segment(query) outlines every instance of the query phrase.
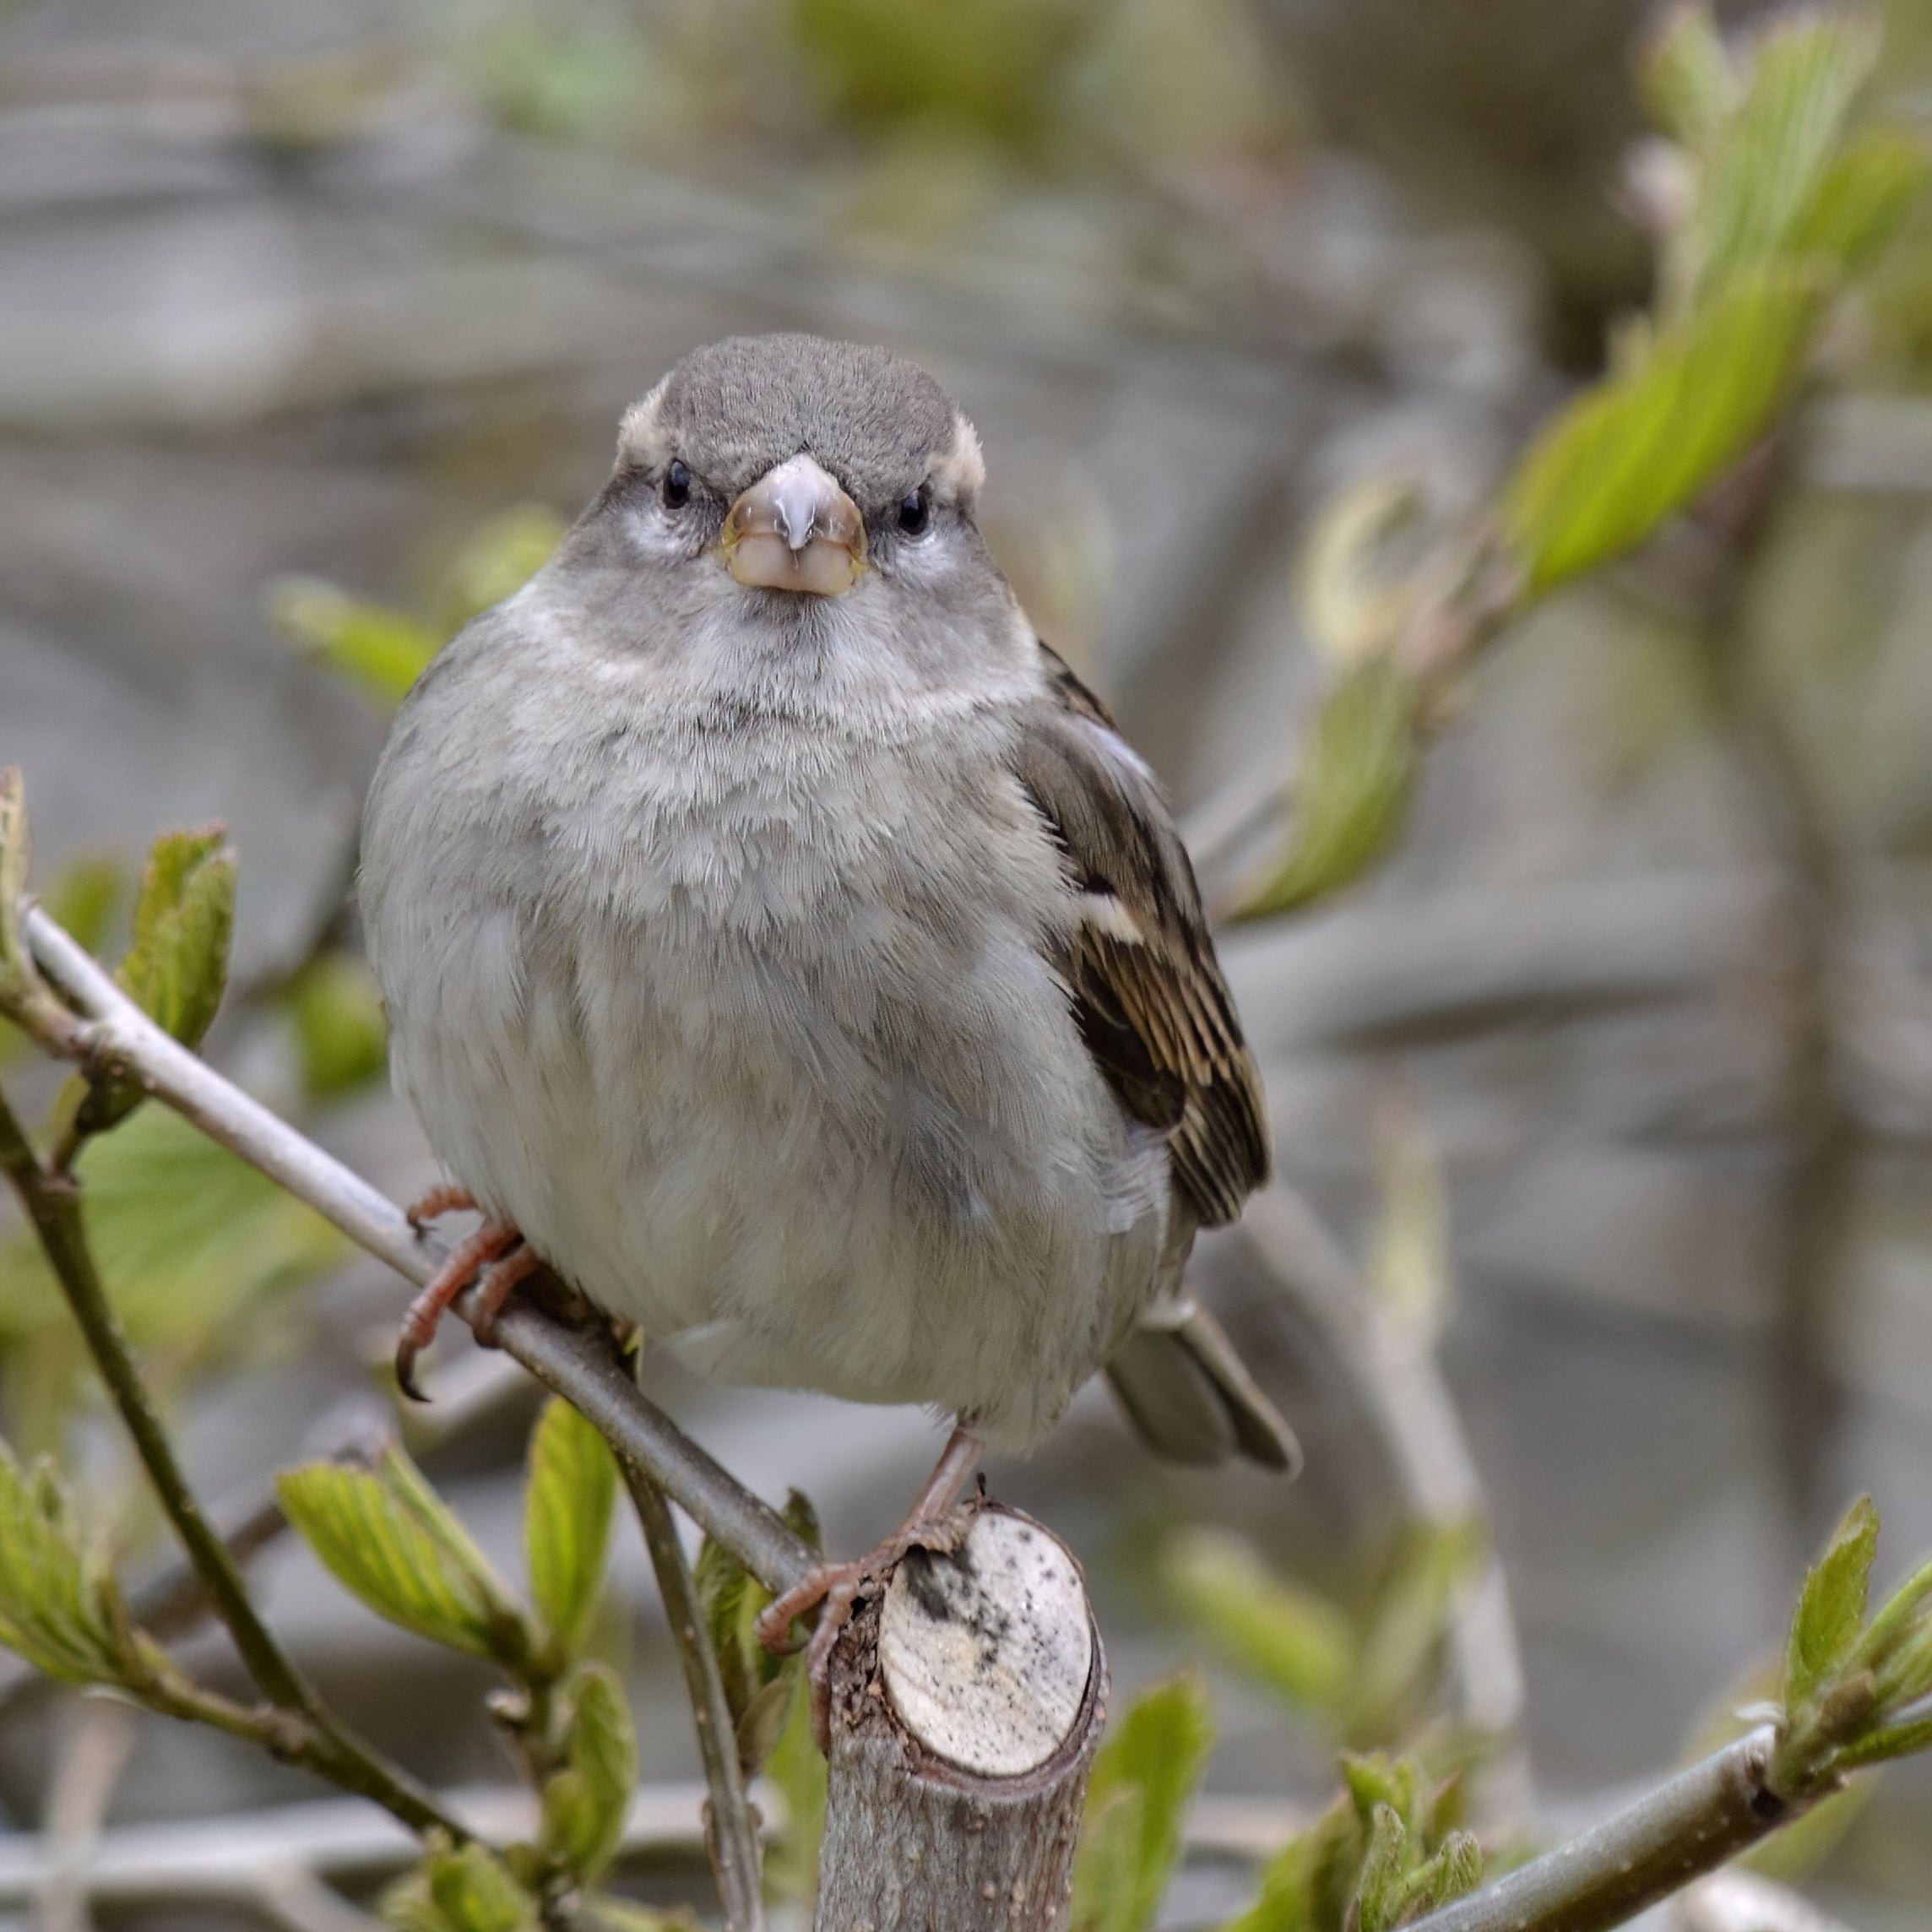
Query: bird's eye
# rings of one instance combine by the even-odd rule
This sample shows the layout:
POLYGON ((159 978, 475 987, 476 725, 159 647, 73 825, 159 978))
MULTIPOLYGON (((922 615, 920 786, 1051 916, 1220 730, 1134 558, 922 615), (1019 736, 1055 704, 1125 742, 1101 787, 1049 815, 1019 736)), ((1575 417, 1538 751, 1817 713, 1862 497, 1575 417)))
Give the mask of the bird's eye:
POLYGON ((674 509, 683 507, 689 500, 692 481, 691 472, 681 460, 673 459, 665 470, 662 485, 663 500, 667 507, 674 509))
POLYGON ((913 536, 921 535, 927 529, 930 518, 930 500, 926 491, 922 488, 908 493, 900 500, 897 512, 898 528, 904 534, 913 536))

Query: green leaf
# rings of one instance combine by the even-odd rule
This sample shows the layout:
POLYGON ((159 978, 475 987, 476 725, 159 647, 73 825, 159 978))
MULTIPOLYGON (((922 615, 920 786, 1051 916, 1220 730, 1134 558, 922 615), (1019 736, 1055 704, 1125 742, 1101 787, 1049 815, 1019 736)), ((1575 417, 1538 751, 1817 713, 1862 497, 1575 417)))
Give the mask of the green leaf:
POLYGON ((24 1471, 5 1443, 0 1441, 0 1642, 47 1675, 75 1684, 116 1683, 126 1679, 135 1656, 126 1619, 110 1575, 84 1555, 70 1517, 64 1493, 45 1461, 24 1471))
POLYGON ((785 1821, 783 1836, 767 1853, 765 1870, 766 1886, 774 1897, 807 1902, 815 1892, 826 1810, 828 1773, 826 1758, 818 1750, 812 1734, 810 1689, 801 1669, 790 1674, 790 1701, 788 1716, 766 1765, 766 1775, 782 1797, 785 1821))
POLYGON ((525 1542, 533 1600, 539 1614, 567 1658, 581 1651, 601 1589, 619 1473, 611 1450, 597 1430, 562 1397, 552 1397, 545 1406, 530 1440, 525 1509, 525 1542))
POLYGON ((130 996, 176 1039, 191 1048, 198 1045, 211 1023, 225 991, 238 862, 221 827, 165 833, 155 841, 140 882, 133 917, 133 943, 116 976, 130 996))
POLYGON ((1257 1900, 1250 1911, 1225 1929, 1225 1932, 1331 1932, 1340 1924, 1354 1892, 1366 1834, 1352 1801, 1346 1796, 1334 1803, 1264 1867, 1257 1900))
POLYGON ((1661 331, 1639 366, 1586 392, 1541 432, 1516 467, 1501 507, 1504 533, 1518 556, 1530 589, 1540 591, 1632 550, 1732 465, 1766 428, 1796 378, 1821 296, 1821 279, 1810 269, 1783 266, 1741 280, 1693 317, 1661 331))
POLYGON ((1356 665, 1331 690, 1316 721, 1295 780, 1290 844, 1283 860, 1241 907, 1237 917, 1253 918, 1286 913, 1353 882, 1387 850, 1402 827, 1415 777, 1424 692, 1419 681, 1386 657, 1356 665))
POLYGON ((1826 258, 1842 275, 1853 274, 1876 255, 1902 226, 1932 177, 1932 160, 1921 139, 1897 130, 1875 129, 1849 144, 1831 163, 1812 198, 1794 224, 1788 244, 1794 252, 1826 258))
POLYGON ((1151 1687, 1139 1696, 1098 1752, 1089 1787, 1088 1815, 1076 1864, 1071 1924, 1079 1932, 1142 1932, 1152 1924, 1180 1853, 1185 1815, 1213 1745, 1213 1723, 1208 1691, 1197 1674, 1183 1671, 1151 1687))
POLYGON ((470 535, 452 562, 447 578, 444 617, 450 632, 514 594, 549 561, 568 528, 567 521, 545 505, 516 505, 488 518, 470 535))
POLYGON ((479 1549, 399 1449, 390 1446, 372 1470, 321 1463, 285 1473, 277 1482, 285 1514, 334 1576, 378 1615, 433 1642, 518 1669, 527 1665, 535 1647, 518 1610, 479 1549))
MULTIPOLYGON (((351 1251, 347 1239, 307 1207, 169 1110, 142 1110, 117 1133, 87 1143, 78 1159, 84 1224, 108 1292, 136 1347, 165 1347, 176 1370, 214 1346, 231 1345, 254 1300, 313 1278, 351 1251)), ((0 1266, 8 1286, 0 1299, 0 1341, 65 1334, 70 1317, 37 1244, 25 1237, 0 1246, 0 1266)))
POLYGON ((1665 131, 1695 151, 1707 151, 1734 111, 1742 92, 1739 77, 1706 5, 1676 6, 1645 48, 1639 74, 1644 101, 1653 117, 1665 131))
POLYGON ((1350 1677, 1345 1726, 1351 1739, 1377 1742, 1399 1734, 1410 1707, 1429 1685, 1456 1592, 1472 1575, 1487 1551, 1486 1537, 1479 1521, 1458 1525, 1418 1526, 1407 1537, 1376 1603, 1350 1677))
POLYGON ((458 1848, 432 1850, 424 1862, 428 1891, 438 1913, 452 1932, 536 1932, 540 1924, 538 1903, 514 1879, 499 1856, 483 1845, 473 1842, 458 1848))
POLYGON ((583 1664, 564 1688, 570 1712, 562 1743, 562 1766, 547 1780, 543 1788, 541 1848, 582 1882, 592 1881, 605 1869, 621 1843, 629 1799, 637 1778, 638 1752, 632 1718, 616 1675, 600 1663, 583 1664))
POLYGON ((352 597, 337 587, 316 578, 290 576, 278 580, 269 590, 269 616, 279 629, 387 708, 397 705, 436 654, 443 640, 425 623, 403 611, 352 597))
POLYGON ((1932 1750, 1932 1715, 1900 1724, 1879 1728, 1835 1754, 1832 1762, 1836 1769, 1850 1769, 1932 1750))
POLYGON ((1407 1896, 1403 1881, 1416 1862, 1408 1826, 1392 1806, 1383 1802, 1374 1806, 1369 1820, 1369 1838, 1361 1868, 1356 1897, 1357 1920, 1361 1932, 1387 1932, 1398 1923, 1407 1896))
POLYGON ((1810 1699, 1851 1659, 1864 1623, 1870 1574, 1877 1549, 1880 1519, 1869 1497, 1862 1497, 1848 1511, 1820 1561, 1808 1574, 1793 1619, 1788 1644, 1783 1700, 1788 1712, 1810 1699))
POLYGON ((341 949, 330 949, 311 960, 288 986, 285 995, 294 1028, 304 1093, 315 1100, 342 1095, 382 1076, 387 1065, 387 1022, 380 988, 366 961, 341 949))
POLYGON ((1329 1602, 1278 1577, 1248 1542, 1224 1530, 1201 1528, 1179 1533, 1164 1549, 1163 1567, 1166 1583, 1187 1615, 1203 1629, 1232 1664, 1253 1674, 1298 1708, 1327 1709, 1334 1707, 1344 1690, 1355 1653, 1354 1636, 1348 1616, 1329 1602))
POLYGON ((1874 25, 1844 14, 1812 13, 1775 22, 1756 37, 1745 94, 1710 150, 1703 186, 1685 241, 1690 272, 1685 283, 1696 308, 1731 291, 1741 279, 1767 269, 1791 248, 1794 236, 1820 193, 1856 100, 1877 60, 1880 41, 1874 25))

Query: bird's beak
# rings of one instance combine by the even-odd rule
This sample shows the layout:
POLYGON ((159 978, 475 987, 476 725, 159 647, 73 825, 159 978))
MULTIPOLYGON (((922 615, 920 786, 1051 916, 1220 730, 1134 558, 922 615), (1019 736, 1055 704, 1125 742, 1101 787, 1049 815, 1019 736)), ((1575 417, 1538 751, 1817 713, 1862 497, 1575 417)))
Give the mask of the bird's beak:
POLYGON ((859 509, 837 481, 807 454, 799 454, 778 465, 735 501, 727 514, 719 547, 729 572, 740 584, 829 596, 848 590, 866 568, 865 527, 859 509))

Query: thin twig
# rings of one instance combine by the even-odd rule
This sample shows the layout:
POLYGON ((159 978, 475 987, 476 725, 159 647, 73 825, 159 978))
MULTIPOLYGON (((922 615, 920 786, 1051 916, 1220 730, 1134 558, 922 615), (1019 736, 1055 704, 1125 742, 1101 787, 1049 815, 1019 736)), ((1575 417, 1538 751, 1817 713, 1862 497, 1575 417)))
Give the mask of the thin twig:
POLYGON ((692 1573, 665 1496, 648 1479, 630 1468, 627 1483, 654 1567, 673 1642, 681 1662, 708 1786, 707 1841, 727 1932, 763 1932, 759 1826, 747 1793, 735 1733, 716 1655, 692 1573))
MULTIPOLYGON (((1350 1376, 1388 1457, 1404 1509, 1419 1522, 1454 1530, 1490 1520, 1487 1500, 1456 1409, 1426 1338, 1359 1285, 1352 1267, 1301 1197, 1278 1178, 1249 1202, 1242 1231, 1253 1250, 1321 1329, 1350 1376)), ((1484 1797, 1497 1815, 1522 1819, 1531 1810, 1532 1784, 1522 1730, 1525 1696, 1521 1656, 1505 1573, 1492 1547, 1481 1574, 1457 1593, 1449 1615, 1446 1646, 1457 1718, 1496 1747, 1487 1769, 1484 1797)))
POLYGON ((209 1524, 183 1473, 100 1281, 82 1222, 79 1191, 70 1177, 47 1173, 4 1100, 0 1100, 0 1165, 14 1187, 155 1492, 257 1688, 275 1709, 275 1721, 263 1731, 279 1753, 379 1804, 418 1830, 437 1825, 460 1836, 460 1827, 441 1813, 428 1792, 351 1735, 334 1718, 259 1618, 231 1553, 209 1524))
POLYGON ((1778 1792, 1769 1781, 1777 1733, 1767 1725, 1694 1766, 1573 1839, 1474 1894, 1414 1922, 1412 1932, 1605 1932, 1788 1823, 1821 1794, 1794 1794, 1778 1792))
MULTIPOLYGON (((111 1077, 158 1098, 324 1216, 352 1240, 419 1285, 431 1278, 445 1250, 432 1235, 413 1229, 404 1214, 380 1192, 177 1043, 134 1005, 94 959, 39 908, 24 914, 23 928, 37 966, 84 1018, 41 1043, 98 1077, 111 1077)), ((607 1438, 623 1463, 646 1474, 775 1593, 790 1587, 811 1564, 813 1554, 781 1517, 697 1446, 635 1387, 602 1331, 574 1330, 518 1300, 504 1311, 496 1327, 499 1343, 547 1387, 572 1402, 607 1438)), ((469 1321, 475 1307, 473 1290, 455 1304, 458 1315, 469 1321)))

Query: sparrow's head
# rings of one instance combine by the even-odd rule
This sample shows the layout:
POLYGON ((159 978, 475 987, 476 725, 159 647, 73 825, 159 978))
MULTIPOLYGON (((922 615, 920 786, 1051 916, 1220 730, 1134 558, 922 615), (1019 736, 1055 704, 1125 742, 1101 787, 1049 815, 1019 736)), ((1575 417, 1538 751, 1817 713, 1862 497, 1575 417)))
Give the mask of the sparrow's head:
POLYGON ((620 435, 616 469, 601 504, 622 517, 628 538, 649 559, 715 573, 715 586, 811 600, 838 598, 871 578, 939 588, 950 575, 990 567, 971 519, 983 469, 976 431, 935 381, 915 366, 885 350, 793 334, 730 339, 691 352, 627 415, 620 435))

